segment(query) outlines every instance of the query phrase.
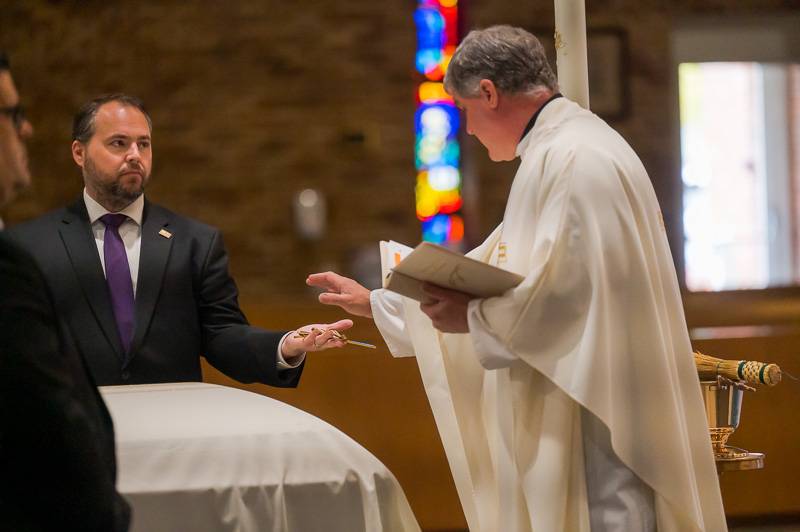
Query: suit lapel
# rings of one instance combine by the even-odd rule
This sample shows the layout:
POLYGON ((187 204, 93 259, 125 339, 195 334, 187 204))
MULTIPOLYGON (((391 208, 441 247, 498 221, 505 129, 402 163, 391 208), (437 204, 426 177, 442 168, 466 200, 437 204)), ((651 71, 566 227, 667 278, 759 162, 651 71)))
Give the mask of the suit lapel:
POLYGON ((122 361, 124 356, 110 301, 110 296, 83 198, 81 197, 77 202, 66 209, 59 232, 82 289, 96 319, 104 333, 109 343, 122 361))
POLYGON ((152 204, 145 200, 141 237, 141 242, 139 268, 135 306, 136 326, 129 356, 134 356, 139 349, 149 327, 152 316, 161 291, 163 279, 172 244, 172 235, 167 229, 170 222, 170 213, 152 204))

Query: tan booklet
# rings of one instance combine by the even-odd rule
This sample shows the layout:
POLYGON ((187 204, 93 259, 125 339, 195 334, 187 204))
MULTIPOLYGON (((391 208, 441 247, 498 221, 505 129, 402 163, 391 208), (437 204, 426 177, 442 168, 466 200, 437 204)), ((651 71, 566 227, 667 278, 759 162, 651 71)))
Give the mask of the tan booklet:
POLYGON ((426 281, 436 285, 467 293, 479 297, 487 297, 498 296, 521 283, 524 277, 508 271, 467 257, 457 252, 429 242, 423 242, 413 249, 392 241, 388 242, 382 241, 381 246, 382 267, 384 275, 383 288, 390 290, 419 301, 426 299, 421 285, 426 281))

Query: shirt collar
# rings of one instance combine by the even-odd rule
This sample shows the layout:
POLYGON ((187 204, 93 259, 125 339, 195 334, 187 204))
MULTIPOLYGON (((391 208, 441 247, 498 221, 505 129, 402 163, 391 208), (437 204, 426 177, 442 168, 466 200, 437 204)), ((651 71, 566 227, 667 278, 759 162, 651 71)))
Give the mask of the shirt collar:
POLYGON ((527 124, 522 133, 520 137, 520 143, 534 126, 538 117, 544 108, 547 105, 554 100, 563 96, 560 92, 555 92, 549 99, 545 101, 542 105, 533 115, 527 124))
MULTIPOLYGON (((86 188, 84 187, 83 196, 91 224, 93 224, 102 216, 110 212, 96 201, 88 195, 86 188)), ((127 216, 138 225, 141 226, 143 216, 144 198, 143 194, 119 212, 127 216)))

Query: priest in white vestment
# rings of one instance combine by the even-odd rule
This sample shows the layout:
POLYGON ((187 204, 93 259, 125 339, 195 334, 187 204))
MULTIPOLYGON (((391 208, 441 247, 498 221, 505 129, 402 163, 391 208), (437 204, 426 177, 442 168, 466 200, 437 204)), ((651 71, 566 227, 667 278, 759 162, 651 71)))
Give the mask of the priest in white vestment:
POLYGON ((394 356, 415 355, 471 532, 640 531, 678 532, 726 530, 720 490, 679 291, 659 206, 645 168, 629 145, 601 119, 561 95, 540 43, 530 33, 504 25, 469 33, 456 51, 446 73, 445 86, 465 115, 467 133, 477 136, 494 161, 522 159, 510 191, 502 223, 470 256, 524 276, 524 282, 499 297, 479 299, 428 284, 429 301, 423 304, 384 290, 368 291, 352 280, 331 272, 310 275, 307 283, 326 289, 319 301, 340 306, 353 314, 373 317, 394 356))

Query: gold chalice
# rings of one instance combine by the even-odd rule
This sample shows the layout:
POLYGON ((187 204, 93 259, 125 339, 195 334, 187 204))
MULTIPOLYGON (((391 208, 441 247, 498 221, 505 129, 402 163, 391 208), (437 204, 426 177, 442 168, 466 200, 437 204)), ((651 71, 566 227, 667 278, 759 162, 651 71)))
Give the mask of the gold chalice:
POLYGON ((716 459, 734 459, 748 456, 748 452, 737 448, 728 446, 727 441, 739 425, 744 391, 755 391, 755 389, 739 381, 734 381, 718 375, 715 380, 705 380, 700 382, 702 389, 705 409, 713 451, 716 459))
POLYGON ((700 381, 711 441, 718 473, 729 471, 760 469, 764 467, 764 453, 751 452, 727 445, 728 440, 739 425, 744 391, 755 391, 755 387, 765 385, 769 387, 776 385, 781 381, 782 371, 777 365, 754 361, 721 359, 695 352, 694 357, 700 381))

